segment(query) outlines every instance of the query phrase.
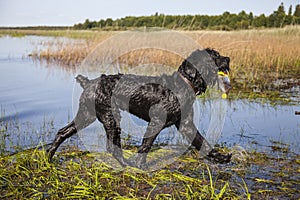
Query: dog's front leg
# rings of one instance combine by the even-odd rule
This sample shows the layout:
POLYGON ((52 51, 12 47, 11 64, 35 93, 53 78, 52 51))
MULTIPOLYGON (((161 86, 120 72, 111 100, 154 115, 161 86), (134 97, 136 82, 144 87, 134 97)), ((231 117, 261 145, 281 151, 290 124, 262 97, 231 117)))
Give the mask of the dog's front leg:
POLYGON ((179 122, 175 124, 175 125, 179 131, 180 132, 184 135, 185 135, 189 142, 198 150, 201 155, 202 156, 214 162, 221 163, 226 163, 230 162, 232 154, 224 154, 219 152, 211 146, 207 140, 201 135, 195 126, 193 122, 193 112, 191 111, 188 116, 179 122))
POLYGON ((135 163, 136 167, 141 168, 147 167, 146 166, 146 160, 148 152, 149 152, 154 141, 160 132, 164 127, 164 121, 159 118, 152 118, 148 125, 148 126, 144 135, 143 140, 141 145, 138 149, 138 154, 136 158, 135 163))
POLYGON ((177 129, 181 134, 185 136, 188 141, 188 143, 193 145, 199 152, 200 150, 202 154, 206 155, 213 149, 212 147, 206 139, 200 134, 195 125, 193 121, 194 114, 193 109, 191 106, 190 108, 185 110, 185 112, 183 112, 181 116, 181 120, 176 122, 175 125, 177 129))
POLYGON ((193 121, 188 120, 186 121, 181 121, 180 123, 176 123, 175 125, 179 132, 184 135, 190 144, 191 144, 204 156, 208 155, 209 152, 213 149, 211 145, 209 143, 199 132, 196 128, 193 122, 193 121))
POLYGON ((231 159, 232 155, 233 154, 228 154, 220 153, 217 149, 213 148, 203 136, 197 131, 194 140, 192 141, 192 145, 196 147, 197 150, 199 150, 200 155, 211 161, 218 163, 229 163, 231 159))

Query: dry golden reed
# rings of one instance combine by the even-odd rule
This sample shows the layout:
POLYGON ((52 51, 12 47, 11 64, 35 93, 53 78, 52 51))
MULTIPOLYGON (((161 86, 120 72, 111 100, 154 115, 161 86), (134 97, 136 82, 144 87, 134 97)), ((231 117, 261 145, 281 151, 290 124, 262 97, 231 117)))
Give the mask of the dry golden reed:
POLYGON ((229 56, 231 59, 231 78, 239 88, 248 89, 258 88, 261 90, 270 89, 267 87, 272 87, 272 82, 277 79, 296 78, 300 73, 300 27, 289 27, 282 29, 247 30, 241 31, 225 32, 209 31, 186 33, 198 41, 198 43, 204 47, 212 47, 221 52, 221 54, 229 56))
MULTIPOLYGON (((255 90, 260 92, 270 90, 276 90, 278 86, 273 84, 276 80, 289 78, 296 79, 300 72, 300 26, 291 26, 286 28, 276 29, 246 30, 236 31, 184 31, 180 32, 196 40, 201 47, 205 48, 209 47, 217 50, 223 55, 228 55, 231 59, 231 78, 236 89, 250 92, 255 90)), ((78 43, 64 44, 57 48, 49 48, 35 55, 41 59, 49 61, 55 61, 68 66, 75 66, 81 62, 100 42, 120 32, 88 31, 73 31, 71 32, 65 32, 66 36, 72 36, 75 38, 84 38, 83 43, 78 43)), ((173 67, 175 71, 182 61, 182 58, 169 52, 155 49, 143 49, 134 51, 120 57, 118 61, 129 67, 135 66, 142 63, 156 63, 173 67)), ((63 36, 65 33, 59 32, 63 36)))

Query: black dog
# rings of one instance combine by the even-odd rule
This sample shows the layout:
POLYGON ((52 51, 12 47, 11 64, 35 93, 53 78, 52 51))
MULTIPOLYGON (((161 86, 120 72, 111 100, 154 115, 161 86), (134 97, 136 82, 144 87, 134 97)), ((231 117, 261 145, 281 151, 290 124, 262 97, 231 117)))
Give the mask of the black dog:
POLYGON ((97 119, 103 123, 107 137, 107 149, 123 166, 128 165, 133 165, 139 167, 146 163, 146 157, 155 139, 162 129, 174 125, 189 141, 197 150, 201 150, 219 162, 229 162, 232 155, 221 155, 217 153, 197 130, 193 122, 193 104, 196 96, 205 92, 208 86, 218 83, 223 92, 227 93, 230 88, 230 83, 227 74, 230 70, 229 66, 230 58, 221 56, 217 51, 210 49, 196 50, 187 58, 182 63, 177 71, 170 76, 165 75, 158 77, 140 76, 127 74, 107 75, 102 75, 98 78, 90 80, 80 74, 76 78, 84 90, 81 94, 78 113, 73 121, 65 127, 59 130, 51 146, 48 150, 48 154, 51 159, 59 146, 63 141, 89 125, 97 119), (123 157, 121 147, 120 110, 125 110, 149 123, 141 145, 138 149, 138 154, 135 164, 123 157))

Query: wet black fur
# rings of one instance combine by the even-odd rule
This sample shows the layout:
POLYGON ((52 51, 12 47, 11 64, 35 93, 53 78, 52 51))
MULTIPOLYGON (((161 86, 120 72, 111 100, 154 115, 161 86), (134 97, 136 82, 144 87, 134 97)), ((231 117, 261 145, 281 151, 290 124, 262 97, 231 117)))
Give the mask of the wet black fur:
MULTIPOLYGON (((49 157, 52 158, 60 144, 66 139, 89 125, 97 119, 104 125, 107 137, 107 148, 122 165, 131 165, 140 167, 146 163, 146 156, 150 149, 155 139, 161 130, 174 124, 180 132, 185 135, 188 140, 197 150, 204 149, 211 157, 215 156, 212 148, 201 134, 197 130, 193 122, 193 105, 196 94, 204 93, 208 85, 213 84, 214 79, 209 83, 203 78, 200 70, 186 59, 180 66, 178 70, 170 76, 164 75, 159 77, 139 76, 130 74, 102 75, 98 78, 91 80, 79 74, 76 78, 84 90, 81 95, 80 99, 78 112, 74 120, 65 127, 59 130, 54 140, 52 145, 48 150, 49 157), (138 149, 138 155, 133 162, 125 159, 122 154, 120 134, 121 134, 120 121, 120 110, 125 110, 134 115, 149 122, 146 132, 143 138, 142 144, 138 149), (185 77, 188 81, 184 80, 185 77)), ((216 70, 229 71, 229 58, 221 56, 216 50, 209 49, 197 50, 194 53, 205 51, 210 55, 217 69, 209 69, 209 73, 217 73, 216 70)), ((226 155, 218 162, 229 162, 231 155, 226 155)))

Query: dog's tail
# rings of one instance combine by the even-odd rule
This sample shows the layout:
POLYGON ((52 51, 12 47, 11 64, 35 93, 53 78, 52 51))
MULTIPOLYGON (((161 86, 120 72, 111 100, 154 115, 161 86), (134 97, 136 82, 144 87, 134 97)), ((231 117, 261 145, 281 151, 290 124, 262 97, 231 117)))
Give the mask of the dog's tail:
POLYGON ((85 89, 87 85, 90 81, 87 77, 84 76, 79 74, 80 75, 77 75, 75 79, 76 79, 76 81, 80 84, 83 89, 85 89))

